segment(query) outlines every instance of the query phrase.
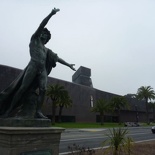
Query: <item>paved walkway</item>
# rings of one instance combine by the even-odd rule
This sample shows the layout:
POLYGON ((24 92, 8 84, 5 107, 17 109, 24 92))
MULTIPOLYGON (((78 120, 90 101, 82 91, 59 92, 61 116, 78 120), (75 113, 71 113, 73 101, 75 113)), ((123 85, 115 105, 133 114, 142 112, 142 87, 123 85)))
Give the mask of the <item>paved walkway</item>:
MULTIPOLYGON (((96 132, 109 130, 111 128, 66 128, 64 132, 96 132)), ((146 127, 140 126, 138 127, 123 127, 121 128, 135 129, 145 128, 148 129, 148 128, 151 129, 151 125, 150 127, 146 127)))

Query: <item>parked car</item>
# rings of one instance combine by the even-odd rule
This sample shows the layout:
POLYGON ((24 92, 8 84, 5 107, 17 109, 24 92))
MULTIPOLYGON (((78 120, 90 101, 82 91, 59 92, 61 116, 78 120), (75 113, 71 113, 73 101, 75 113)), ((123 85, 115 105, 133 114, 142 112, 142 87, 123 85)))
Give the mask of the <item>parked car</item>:
POLYGON ((155 126, 152 126, 151 129, 152 133, 154 133, 155 135, 155 126))
POLYGON ((136 127, 140 126, 139 123, 135 122, 125 122, 124 125, 126 127, 136 127))

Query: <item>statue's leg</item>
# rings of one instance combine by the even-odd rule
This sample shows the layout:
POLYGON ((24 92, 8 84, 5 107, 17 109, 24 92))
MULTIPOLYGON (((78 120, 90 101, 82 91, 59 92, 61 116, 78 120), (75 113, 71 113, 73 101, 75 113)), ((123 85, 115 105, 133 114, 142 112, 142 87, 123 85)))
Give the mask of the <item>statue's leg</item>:
POLYGON ((47 119, 47 117, 42 114, 41 109, 44 101, 46 89, 47 83, 47 74, 45 70, 44 73, 43 71, 41 75, 40 73, 39 80, 39 94, 37 106, 36 113, 36 117, 38 118, 42 118, 47 119))

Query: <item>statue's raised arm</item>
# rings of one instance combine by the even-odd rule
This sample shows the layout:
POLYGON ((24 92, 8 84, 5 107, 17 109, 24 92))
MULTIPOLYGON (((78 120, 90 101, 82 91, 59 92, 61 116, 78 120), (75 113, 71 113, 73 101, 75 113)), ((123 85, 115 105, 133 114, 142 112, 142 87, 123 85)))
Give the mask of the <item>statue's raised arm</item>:
POLYGON ((40 24, 38 28, 34 34, 33 33, 33 37, 35 37, 39 36, 48 22, 50 18, 54 15, 59 11, 61 10, 59 9, 54 8, 53 10, 52 8, 52 10, 47 17, 46 16, 40 24))

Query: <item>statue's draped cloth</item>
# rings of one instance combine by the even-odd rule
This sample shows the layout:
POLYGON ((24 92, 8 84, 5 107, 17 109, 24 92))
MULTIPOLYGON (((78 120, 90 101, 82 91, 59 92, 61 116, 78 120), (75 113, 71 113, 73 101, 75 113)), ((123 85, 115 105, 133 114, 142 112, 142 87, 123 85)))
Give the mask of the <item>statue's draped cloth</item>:
MULTIPOLYGON (((16 93, 20 87, 22 83, 23 78, 26 72, 28 65, 30 65, 29 63, 27 66, 11 84, 4 90, 0 93, 0 115, 6 114, 5 113, 10 106, 13 98, 16 93)), ((56 54, 50 50, 47 50, 46 68, 47 74, 48 76, 52 69, 52 68, 56 66, 56 62, 58 61, 58 57, 57 54, 56 54)), ((35 87, 37 80, 37 74, 36 76, 30 83, 27 90, 23 93, 25 94, 31 90, 33 86, 34 87, 35 87)), ((13 110, 21 105, 22 102, 20 102, 21 100, 20 98, 20 101, 14 105, 13 110)), ((22 98, 24 97, 23 95, 22 98)))

